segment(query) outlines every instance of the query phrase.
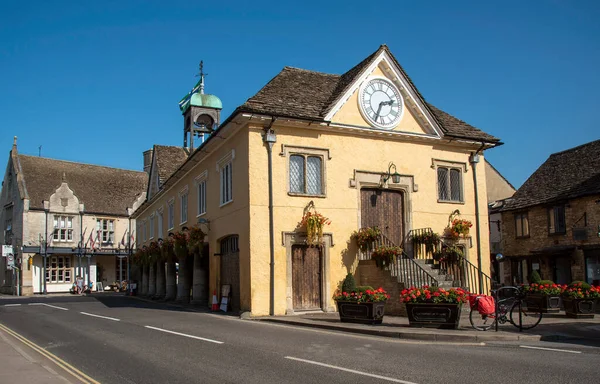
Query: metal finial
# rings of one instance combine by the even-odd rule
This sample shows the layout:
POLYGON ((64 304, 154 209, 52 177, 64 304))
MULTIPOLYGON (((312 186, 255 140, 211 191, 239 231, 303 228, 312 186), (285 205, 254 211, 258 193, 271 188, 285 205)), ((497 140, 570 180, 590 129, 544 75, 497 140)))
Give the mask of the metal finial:
POLYGON ((201 59, 199 66, 199 72, 197 76, 198 77, 199 75, 200 79, 200 83, 199 92, 200 94, 204 94, 204 77, 208 75, 207 73, 204 73, 203 68, 203 62, 201 59))

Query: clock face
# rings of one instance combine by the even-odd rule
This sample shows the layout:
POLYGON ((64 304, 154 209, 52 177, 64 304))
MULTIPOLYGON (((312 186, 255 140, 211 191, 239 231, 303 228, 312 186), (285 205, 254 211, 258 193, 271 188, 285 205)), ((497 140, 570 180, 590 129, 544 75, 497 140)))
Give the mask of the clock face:
POLYGON ((390 82, 381 78, 375 78, 367 82, 361 89, 359 96, 359 103, 363 114, 371 124, 380 128, 391 128, 397 125, 401 117, 403 105, 401 95, 395 86, 390 82))

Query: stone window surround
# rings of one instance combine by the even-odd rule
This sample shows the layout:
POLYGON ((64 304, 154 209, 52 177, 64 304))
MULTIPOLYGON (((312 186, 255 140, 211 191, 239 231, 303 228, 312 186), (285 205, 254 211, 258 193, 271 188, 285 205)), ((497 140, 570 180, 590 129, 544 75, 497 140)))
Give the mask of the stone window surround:
MULTIPOLYGON (((322 252, 321 263, 321 309, 325 312, 336 312, 335 306, 330 304, 333 302, 330 286, 331 281, 330 276, 330 248, 334 246, 333 237, 332 233, 324 233, 323 238, 324 244, 321 248, 322 252)), ((284 232, 282 234, 282 244, 286 249, 286 315, 291 315, 295 314, 293 306, 292 260, 292 245, 306 245, 306 233, 302 232, 284 232)))
POLYGON ((463 174, 468 173, 468 168, 467 163, 463 162, 454 161, 432 158, 432 162, 431 167, 436 173, 436 184, 438 188, 437 194, 438 198, 438 203, 451 204, 458 204, 465 205, 464 190, 465 192, 464 183, 464 179, 463 174), (441 200, 439 197, 439 184, 437 178, 437 170, 439 167, 448 168, 448 170, 453 169, 457 169, 461 171, 460 185, 461 191, 461 201, 449 200, 441 200))
POLYGON ((279 155, 286 158, 286 173, 285 171, 286 178, 285 183, 289 196, 316 197, 322 198, 326 197, 327 187, 327 173, 326 160, 332 160, 329 149, 325 148, 321 148, 304 146, 300 146, 281 144, 281 151, 279 155), (321 165, 322 167, 321 172, 322 194, 314 194, 291 192, 289 191, 290 181, 289 159, 291 155, 301 155, 305 157, 305 161, 308 156, 314 156, 321 157, 322 160, 321 165))
POLYGON ((178 193, 180 205, 180 225, 185 224, 188 220, 189 195, 188 191, 189 191, 188 185, 185 185, 178 193), (185 210, 184 207, 184 199, 185 201, 185 210))
POLYGON ((208 170, 205 170, 199 174, 194 180, 194 184, 196 185, 197 201, 197 218, 206 214, 206 198, 207 190, 208 170), (200 197, 200 188, 203 183, 204 185, 204 195, 202 200, 203 204, 201 204, 200 197), (204 207, 204 211, 200 210, 204 207))
POLYGON ((220 207, 222 207, 232 202, 233 202, 233 174, 232 176, 233 168, 233 161, 235 158, 235 151, 233 148, 232 150, 216 162, 216 169, 219 174, 220 182, 219 194, 220 196, 220 207), (230 196, 229 200, 225 201, 227 196, 223 196, 223 177, 222 170, 229 165, 229 180, 228 192, 230 196))
POLYGON ((168 215, 167 222, 168 220, 167 225, 169 231, 173 229, 175 220, 174 219, 174 204, 175 198, 173 197, 167 201, 167 217, 168 215))

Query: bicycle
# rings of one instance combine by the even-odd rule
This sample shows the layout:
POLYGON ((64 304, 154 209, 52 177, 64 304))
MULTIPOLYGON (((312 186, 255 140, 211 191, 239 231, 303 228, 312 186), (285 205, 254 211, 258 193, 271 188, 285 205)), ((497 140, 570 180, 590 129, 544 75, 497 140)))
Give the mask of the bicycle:
POLYGON ((526 295, 522 287, 507 286, 492 291, 492 295, 495 300, 495 312, 488 315, 480 314, 477 309, 477 298, 475 304, 471 310, 469 318, 470 322, 474 329, 485 331, 493 327, 497 323, 502 324, 509 322, 521 330, 526 330, 531 329, 538 325, 542 318, 542 314, 541 309, 538 304, 528 302, 526 295), (509 294, 501 295, 502 290, 506 290, 510 292, 509 294))

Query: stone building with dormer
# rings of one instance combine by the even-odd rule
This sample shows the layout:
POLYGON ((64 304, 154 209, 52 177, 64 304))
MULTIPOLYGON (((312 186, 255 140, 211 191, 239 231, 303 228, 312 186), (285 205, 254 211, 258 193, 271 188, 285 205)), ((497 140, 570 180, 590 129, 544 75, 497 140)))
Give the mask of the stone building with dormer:
POLYGON ((18 154, 16 137, 8 159, 0 196, 0 244, 12 244, 18 270, 8 269, 5 258, 0 259, 0 285, 2 292, 26 295, 41 293, 68 292, 78 275, 96 288, 98 281, 105 286, 127 279, 128 251, 135 239, 135 221, 131 219, 131 214, 145 199, 148 173, 18 154))

